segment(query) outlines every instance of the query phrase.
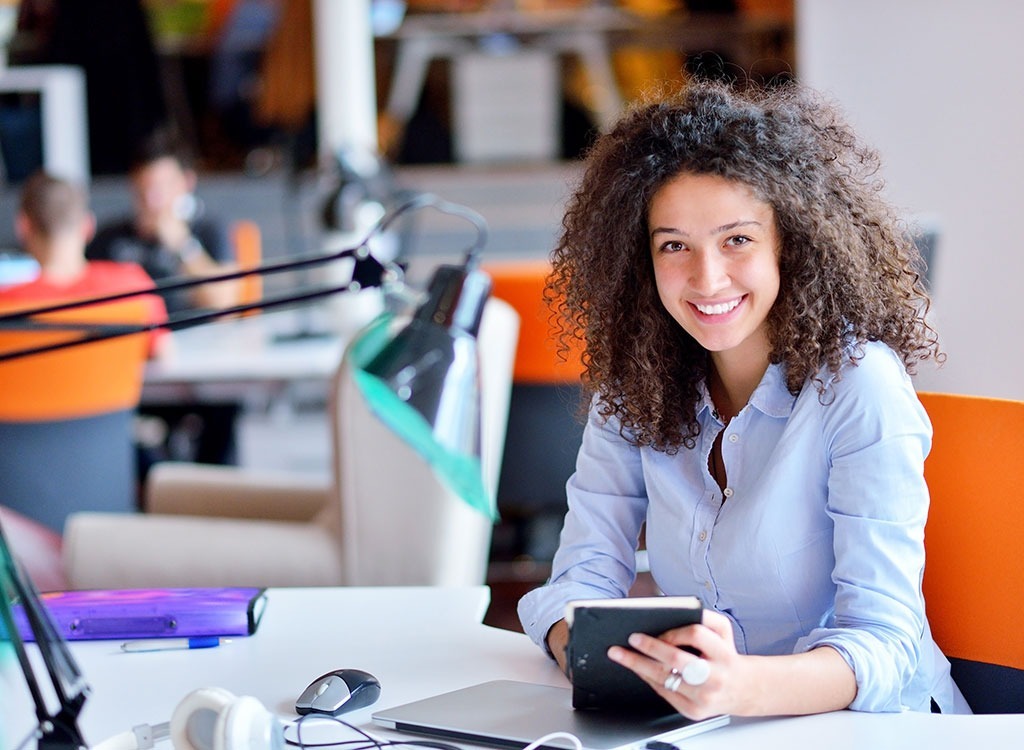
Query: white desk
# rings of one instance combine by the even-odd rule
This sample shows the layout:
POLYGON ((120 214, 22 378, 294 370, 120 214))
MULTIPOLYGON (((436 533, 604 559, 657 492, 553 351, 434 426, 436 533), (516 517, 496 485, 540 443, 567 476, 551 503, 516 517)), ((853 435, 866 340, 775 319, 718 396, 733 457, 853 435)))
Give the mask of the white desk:
MULTIPOLYGON (((488 599, 487 589, 479 587, 460 589, 403 588, 271 589, 267 611, 257 634, 211 650, 121 654, 117 642, 78 642, 71 647, 94 689, 79 722, 87 740, 94 743, 142 722, 155 723, 167 720, 182 696, 200 686, 218 685, 238 694, 251 694, 284 719, 294 718, 293 701, 310 680, 335 667, 363 668, 380 678, 383 690, 378 704, 346 716, 375 735, 389 735, 370 721, 371 711, 488 680, 503 678, 566 686, 562 673, 523 635, 480 625, 488 599)), ((908 748, 1017 748, 1024 733, 1024 716, 937 716, 922 714, 863 714, 839 712, 811 717, 752 720, 734 719, 731 725, 685 741, 684 750, 734 748, 772 750, 827 747, 831 750, 904 750, 908 748)), ((0 659, 0 747, 11 748, 28 732, 33 716, 13 658, 0 659)))
MULTIPOLYGON (((382 696, 374 707, 351 714, 352 720, 371 728, 370 711, 504 675, 557 684, 564 679, 558 671, 523 635, 480 625, 490 599, 487 587, 445 589, 423 588, 271 589, 266 613, 256 634, 210 650, 123 654, 117 641, 73 642, 72 650, 93 689, 79 723, 86 739, 93 744, 139 723, 155 723, 168 720, 180 699, 195 688, 214 685, 259 698, 266 707, 286 718, 294 718, 294 700, 310 681, 326 671, 344 666, 365 669, 382 681, 382 696)), ((25 689, 16 689, 21 676, 13 659, 0 659, 0 748, 12 748, 32 725, 32 714, 25 689)))
POLYGON ((174 404, 209 401, 244 401, 257 396, 265 398, 278 395, 293 383, 305 381, 326 384, 337 370, 346 345, 358 331, 384 309, 377 289, 367 289, 357 294, 338 295, 320 303, 206 323, 173 332, 168 353, 146 364, 142 397, 142 404, 174 404), (295 334, 312 333, 309 337, 295 334))
POLYGON ((255 394, 274 396, 296 381, 328 381, 339 365, 347 337, 336 331, 308 337, 288 337, 302 330, 307 319, 311 324, 309 329, 319 333, 327 330, 319 311, 287 310, 205 324, 173 332, 170 351, 160 359, 147 363, 142 398, 144 404, 179 403, 226 400, 242 400, 255 394))

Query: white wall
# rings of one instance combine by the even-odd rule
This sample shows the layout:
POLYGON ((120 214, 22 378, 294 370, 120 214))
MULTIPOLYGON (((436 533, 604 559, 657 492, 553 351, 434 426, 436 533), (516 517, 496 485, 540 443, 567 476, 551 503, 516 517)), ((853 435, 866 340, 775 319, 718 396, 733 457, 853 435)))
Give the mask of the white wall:
POLYGON ((935 318, 948 359, 942 369, 924 368, 917 379, 918 388, 1024 399, 1024 71, 1024 47, 1019 39, 1024 25, 1024 2, 1010 0, 797 0, 798 77, 804 82, 836 97, 864 138, 877 147, 883 158, 889 197, 910 213, 937 213, 942 233, 934 268, 935 318))

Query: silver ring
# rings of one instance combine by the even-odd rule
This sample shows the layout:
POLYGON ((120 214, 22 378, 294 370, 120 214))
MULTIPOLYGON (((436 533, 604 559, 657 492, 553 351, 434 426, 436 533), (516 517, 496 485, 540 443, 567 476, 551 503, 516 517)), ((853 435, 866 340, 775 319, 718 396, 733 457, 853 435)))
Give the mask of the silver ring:
POLYGON ((683 674, 676 669, 673 668, 664 681, 663 686, 666 691, 672 692, 676 692, 684 680, 683 674))
POLYGON ((680 675, 683 682, 694 687, 702 685, 706 682, 710 674, 710 665, 704 658, 695 658, 685 665, 680 675))

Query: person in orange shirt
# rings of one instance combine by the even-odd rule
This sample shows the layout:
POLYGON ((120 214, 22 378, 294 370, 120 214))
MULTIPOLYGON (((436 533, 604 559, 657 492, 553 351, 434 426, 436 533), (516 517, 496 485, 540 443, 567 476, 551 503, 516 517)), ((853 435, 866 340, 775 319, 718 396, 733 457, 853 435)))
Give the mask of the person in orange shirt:
MULTIPOLYGON (((85 190, 72 182, 40 171, 30 176, 22 189, 20 207, 15 219, 15 231, 24 248, 39 263, 40 273, 34 280, 0 289, 0 305, 27 303, 26 307, 42 306, 47 303, 94 298, 129 291, 145 292, 154 288, 154 282, 139 264, 108 261, 87 261, 84 248, 95 232, 95 218, 89 208, 85 190)), ((164 323, 169 318, 162 298, 156 294, 144 294, 148 308, 147 323, 164 323)), ((164 330, 151 331, 150 357, 158 356, 167 345, 169 338, 164 330)))

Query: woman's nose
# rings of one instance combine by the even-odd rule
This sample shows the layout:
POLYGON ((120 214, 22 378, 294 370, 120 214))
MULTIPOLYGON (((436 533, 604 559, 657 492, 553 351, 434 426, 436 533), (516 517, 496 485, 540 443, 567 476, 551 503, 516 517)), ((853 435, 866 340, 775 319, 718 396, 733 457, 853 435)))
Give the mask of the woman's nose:
POLYGON ((696 292, 711 297, 717 292, 727 288, 730 282, 724 259, 717 252, 700 250, 694 254, 690 285, 696 292))

